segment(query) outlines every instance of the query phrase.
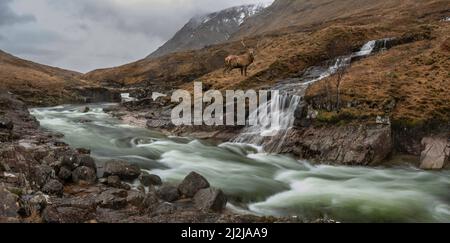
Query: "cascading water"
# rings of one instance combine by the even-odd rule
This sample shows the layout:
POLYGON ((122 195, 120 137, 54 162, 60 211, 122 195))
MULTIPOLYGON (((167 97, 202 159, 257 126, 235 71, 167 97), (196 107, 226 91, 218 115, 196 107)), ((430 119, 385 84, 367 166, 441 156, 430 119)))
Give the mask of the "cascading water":
POLYGON ((360 51, 354 54, 354 56, 366 56, 371 54, 375 47, 377 42, 376 40, 372 40, 372 41, 367 42, 361 49, 360 51))
POLYGON ((293 127, 295 120, 294 114, 301 103, 301 96, 295 95, 280 94, 274 92, 270 102, 260 105, 258 109, 249 116, 255 119, 255 118, 259 116, 259 124, 256 126, 252 126, 245 129, 234 141, 238 143, 245 143, 259 145, 264 144, 268 139, 272 139, 274 136, 278 137, 286 135, 289 128, 293 127))
MULTIPOLYGON (((389 168, 371 168, 321 165, 317 166, 279 154, 268 154, 259 146, 237 143, 211 144, 202 141, 179 137, 168 137, 156 131, 131 126, 124 124, 102 111, 111 104, 90 104, 90 112, 82 112, 85 105, 68 105, 50 108, 31 109, 31 113, 38 119, 42 127, 65 135, 63 141, 75 148, 81 147, 90 149, 99 166, 109 159, 125 160, 138 165, 149 173, 160 175, 165 182, 179 184, 189 172, 195 171, 206 177, 213 187, 221 188, 229 198, 229 210, 271 216, 296 216, 313 220, 325 217, 339 221, 348 222, 450 222, 450 198, 448 193, 450 186, 450 171, 424 171, 401 165, 389 168), (91 122, 80 122, 81 118, 91 122)), ((279 87, 280 96, 273 96, 272 101, 266 104, 266 109, 272 109, 269 104, 280 108, 278 130, 292 128, 293 114, 301 102, 302 93, 306 83, 334 73, 337 67, 349 62, 352 58, 348 56, 336 59, 324 67, 309 68, 301 78, 292 79, 279 87)), ((264 131, 270 132, 269 128, 261 127, 257 139, 264 131)))
POLYGON ((206 177, 213 187, 221 188, 229 198, 229 209, 252 214, 272 216, 296 216, 312 220, 325 217, 343 222, 450 222, 450 198, 448 193, 450 186, 450 171, 423 171, 408 167, 384 168, 370 168, 320 165, 314 167, 306 161, 299 161, 288 156, 276 154, 267 154, 261 147, 247 144, 229 143, 217 145, 181 137, 168 137, 156 131, 126 125, 101 110, 110 104, 91 105, 89 113, 81 112, 85 105, 71 105, 49 108, 40 108, 31 110, 32 114, 39 120, 42 127, 65 134, 63 141, 75 148, 81 147, 90 149, 100 168, 104 162, 111 159, 125 160, 138 165, 150 173, 159 175, 166 183, 179 184, 190 171, 195 171, 206 177), (91 121, 80 123, 80 118, 91 121))
POLYGON ((307 69, 300 78, 293 78, 281 81, 272 89, 277 91, 271 100, 264 104, 261 104, 257 110, 250 114, 250 118, 259 116, 259 125, 246 127, 243 131, 233 142, 246 143, 265 146, 265 150, 269 152, 278 151, 283 144, 289 130, 293 128, 295 120, 295 113, 302 108, 302 103, 306 90, 309 85, 333 75, 343 68, 349 66, 353 59, 365 57, 373 53, 378 44, 383 41, 385 44, 387 39, 381 40, 373 40, 368 42, 357 52, 350 55, 338 57, 324 66, 317 66, 307 69), (271 110, 268 114, 264 111, 271 110), (271 147, 267 147, 268 143, 271 147))

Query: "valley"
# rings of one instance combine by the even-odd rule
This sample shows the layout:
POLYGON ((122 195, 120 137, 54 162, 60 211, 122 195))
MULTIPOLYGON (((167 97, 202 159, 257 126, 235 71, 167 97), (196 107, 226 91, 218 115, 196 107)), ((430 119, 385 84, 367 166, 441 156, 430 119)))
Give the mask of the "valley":
MULTIPOLYGON (((390 1, 342 0, 275 0, 272 5, 245 5, 194 17, 165 44, 145 58, 120 66, 94 70, 84 74, 31 62, 0 51, 0 198, 7 207, 0 209, 0 222, 127 222, 263 222, 309 222, 324 223, 347 222, 450 222, 449 176, 450 158, 450 38, 450 5, 444 0, 394 0, 390 1), (269 109, 277 116, 277 127, 270 124, 232 126, 173 125, 171 112, 178 104, 169 98, 175 90, 182 89, 194 93, 194 82, 202 82, 202 91, 217 90, 225 97, 228 90, 278 91, 254 111, 248 111, 245 118, 249 119, 269 109), (245 76, 238 71, 224 72, 224 61, 227 56, 247 53, 254 48, 254 60, 245 76), (186 183, 201 185, 194 193, 182 192, 186 183), (136 172, 131 177, 122 170, 136 172), (164 96, 154 99, 155 92, 164 96), (110 168, 120 170, 110 174, 110 168)), ((223 120, 237 113, 228 113, 224 104, 223 120)), ((263 116, 261 121, 270 121, 273 117, 263 116)))

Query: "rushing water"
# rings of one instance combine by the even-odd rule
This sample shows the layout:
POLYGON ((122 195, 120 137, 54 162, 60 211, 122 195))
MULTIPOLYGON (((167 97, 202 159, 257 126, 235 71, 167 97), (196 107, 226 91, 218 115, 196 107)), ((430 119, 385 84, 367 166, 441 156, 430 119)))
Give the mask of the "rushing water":
POLYGON ((302 101, 308 86, 316 82, 331 76, 344 68, 348 67, 351 63, 353 59, 366 57, 377 51, 387 48, 387 42, 392 39, 382 39, 380 40, 372 40, 363 45, 359 51, 348 55, 338 57, 320 66, 314 66, 306 70, 302 76, 297 78, 292 78, 280 81, 273 89, 277 91, 267 103, 261 104, 257 110, 250 114, 250 119, 254 119, 259 116, 259 126, 248 126, 234 141, 242 143, 248 143, 263 146, 266 151, 279 151, 279 148, 284 144, 286 136, 290 129, 294 126, 295 118, 295 114, 299 108, 301 110, 302 101), (273 117, 277 118, 274 123, 273 117), (265 145, 270 144, 270 147, 265 145))
POLYGON ((103 161, 113 158, 126 160, 138 164, 143 168, 161 176, 167 182, 177 183, 191 171, 197 171, 206 177, 213 186, 221 188, 230 196, 232 205, 259 215, 288 216, 298 216, 311 218, 326 217, 345 222, 450 222, 450 175, 449 171, 437 172, 428 172, 410 168, 371 168, 324 166, 313 166, 305 161, 299 161, 288 156, 267 154, 258 146, 235 143, 225 143, 218 146, 189 138, 167 137, 155 131, 128 126, 102 112, 104 105, 91 105, 91 111, 87 113, 80 112, 81 107, 68 105, 58 107, 33 109, 32 114, 36 116, 44 128, 66 134, 64 140, 72 146, 92 149, 92 154, 101 165, 103 161))

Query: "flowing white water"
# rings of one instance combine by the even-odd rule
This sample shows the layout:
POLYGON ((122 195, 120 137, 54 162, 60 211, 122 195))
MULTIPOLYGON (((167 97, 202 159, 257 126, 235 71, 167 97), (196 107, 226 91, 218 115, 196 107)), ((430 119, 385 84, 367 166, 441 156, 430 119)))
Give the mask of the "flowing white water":
MULTIPOLYGON (((205 176, 213 186, 223 189, 230 198, 230 208, 240 212, 247 212, 260 215, 283 216, 298 216, 309 219, 314 219, 326 217, 344 222, 450 222, 450 171, 435 172, 423 171, 408 167, 388 168, 371 168, 328 166, 312 166, 306 161, 299 161, 287 156, 266 153, 262 146, 250 145, 245 140, 259 145, 261 136, 275 131, 282 135, 276 137, 282 141, 284 132, 293 127, 294 113, 301 102, 301 98, 307 84, 332 75, 343 65, 348 65, 352 58, 361 54, 370 55, 376 46, 368 43, 357 54, 339 58, 326 67, 314 67, 306 71, 303 77, 279 83, 278 90, 285 93, 272 98, 273 101, 266 104, 266 108, 276 110, 279 126, 250 128, 241 137, 241 143, 225 143, 218 146, 193 139, 178 137, 167 137, 158 132, 125 125, 101 111, 106 105, 91 105, 91 112, 82 113, 79 106, 64 106, 30 110, 45 128, 65 134, 64 141, 74 147, 89 148, 99 164, 110 159, 124 159, 160 176, 168 183, 179 183, 190 171, 195 171, 205 176), (80 119, 93 121, 86 123, 79 123, 80 119)), ((269 120, 269 116, 262 119, 269 120)))
MULTIPOLYGON (((250 144, 261 145, 268 139, 275 137, 283 137, 291 127, 293 127, 295 119, 294 114, 301 101, 301 97, 296 95, 285 95, 275 94, 271 101, 264 104, 260 105, 257 111, 250 115, 253 119, 259 115, 259 125, 246 128, 234 141, 237 143, 246 143, 250 144)), ((279 145, 283 144, 281 139, 279 145)))
POLYGON ((214 187, 222 188, 230 198, 230 208, 256 214, 278 216, 298 216, 313 219, 320 217, 327 217, 344 222, 450 222, 450 171, 427 172, 408 167, 400 168, 359 168, 324 166, 312 166, 306 161, 298 161, 288 156, 268 154, 259 146, 236 143, 227 143, 217 146, 193 139, 176 137, 166 137, 158 132, 124 125, 117 120, 102 112, 103 105, 91 105, 91 111, 83 114, 79 106, 67 106, 33 109, 32 114, 36 116, 44 128, 66 134, 64 141, 74 147, 83 147, 91 150, 100 166, 107 159, 123 159, 139 165, 152 173, 159 174, 167 183, 179 183, 190 171, 197 171, 206 177, 214 187), (80 119, 93 121, 89 123, 79 123, 80 119))
POLYGON ((370 54, 371 54, 374 49, 376 44, 376 40, 373 40, 368 42, 361 48, 361 50, 353 55, 357 56, 366 56, 370 54))
MULTIPOLYGON (((301 78, 296 78, 280 81, 273 89, 279 91, 271 100, 264 104, 261 104, 257 110, 250 114, 250 118, 259 117, 260 121, 258 126, 248 126, 234 141, 236 142, 260 145, 269 144, 271 145, 270 151, 277 151, 284 143, 287 134, 294 125, 295 119, 295 114, 300 107, 306 90, 309 85, 333 75, 343 68, 347 67, 351 62, 353 58, 357 58, 365 57, 371 54, 380 40, 372 40, 363 45, 359 51, 350 55, 338 57, 325 67, 313 67, 307 70, 301 78), (271 110, 267 115, 266 110, 271 110)), ((386 44, 387 39, 383 39, 384 43, 386 44)))
POLYGON ((137 99, 133 97, 131 97, 130 93, 121 93, 121 99, 122 103, 136 101, 137 99))

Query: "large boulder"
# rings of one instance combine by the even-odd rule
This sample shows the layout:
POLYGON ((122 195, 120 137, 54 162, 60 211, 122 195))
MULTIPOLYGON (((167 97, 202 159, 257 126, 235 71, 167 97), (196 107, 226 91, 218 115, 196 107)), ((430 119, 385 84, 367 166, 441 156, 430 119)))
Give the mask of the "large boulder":
POLYGON ((78 158, 78 166, 85 166, 92 169, 96 172, 97 172, 97 167, 95 161, 91 156, 87 155, 79 155, 78 158))
POLYGON ((63 156, 61 160, 61 166, 65 167, 71 170, 75 169, 78 165, 78 156, 74 155, 65 155, 67 156, 63 156))
POLYGON ((266 149, 274 153, 281 153, 292 154, 301 159, 308 159, 329 164, 342 165, 368 166, 377 164, 384 161, 392 153, 393 147, 391 132, 391 125, 378 124, 376 125, 350 125, 334 126, 330 125, 322 126, 297 127, 296 129, 291 129, 288 133, 284 135, 285 142, 283 146, 279 146, 280 137, 270 137, 268 142, 264 145, 266 149))
POLYGON ((91 168, 84 166, 83 166, 76 168, 72 173, 72 178, 73 182, 80 184, 86 184, 90 185, 95 184, 97 179, 96 172, 91 168))
POLYGON ((71 180, 72 176, 72 171, 70 170, 66 167, 61 167, 58 173, 58 178, 64 181, 68 181, 71 180))
POLYGON ((439 137, 427 137, 422 140, 422 145, 423 149, 421 155, 421 169, 432 170, 439 170, 444 168, 448 162, 450 151, 450 144, 447 138, 439 137))
POLYGON ((222 190, 214 188, 206 188, 208 189, 203 189, 197 192, 195 196, 194 195, 194 200, 195 204, 199 209, 207 211, 220 212, 224 210, 227 203, 227 199, 225 195, 222 190))
POLYGON ((157 192, 158 197, 167 202, 172 202, 177 201, 180 197, 180 193, 177 187, 167 185, 165 186, 160 187, 157 192))
POLYGON ((55 172, 52 167, 51 167, 47 165, 38 165, 40 166, 36 166, 31 170, 33 171, 31 181, 39 187, 43 187, 46 184, 51 180, 55 178, 55 172))
POLYGON ((191 172, 182 182, 179 186, 178 188, 181 193, 186 196, 190 198, 192 198, 198 191, 202 189, 209 188, 210 186, 209 182, 202 176, 199 174, 195 172, 191 172))
POLYGON ((18 196, 10 192, 5 188, 0 186, 0 223, 3 222, 11 222, 12 219, 16 219, 20 216, 18 214, 20 207, 18 201, 18 196))
POLYGON ((105 163, 104 172, 103 177, 115 176, 119 176, 122 180, 133 180, 138 178, 141 173, 140 169, 137 165, 133 165, 128 163, 124 161, 116 160, 112 160, 105 163))
POLYGON ((120 188, 122 186, 122 182, 119 176, 109 176, 107 179, 107 184, 112 187, 120 188))
POLYGON ((160 186, 164 183, 162 183, 162 179, 157 175, 153 175, 146 172, 142 172, 142 173, 139 177, 139 179, 142 185, 147 186, 160 186))
POLYGON ((49 203, 49 196, 44 194, 43 192, 37 192, 37 193, 33 195, 25 194, 25 191, 20 198, 20 206, 19 213, 22 217, 26 218, 31 216, 34 215, 41 215, 42 209, 43 211, 48 204, 49 203))
POLYGON ((63 195, 64 187, 62 183, 57 180, 53 180, 55 179, 51 180, 45 184, 42 190, 45 193, 52 195, 61 196, 63 195))

